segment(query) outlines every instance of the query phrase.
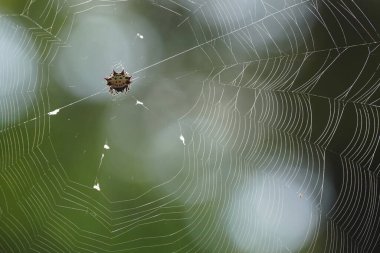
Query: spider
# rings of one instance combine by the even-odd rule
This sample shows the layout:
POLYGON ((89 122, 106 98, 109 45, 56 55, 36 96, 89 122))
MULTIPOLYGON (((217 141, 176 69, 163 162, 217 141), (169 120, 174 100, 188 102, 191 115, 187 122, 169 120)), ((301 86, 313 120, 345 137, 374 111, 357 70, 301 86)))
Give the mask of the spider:
POLYGON ((107 82, 108 87, 109 85, 109 91, 111 94, 115 94, 125 91, 123 92, 127 93, 129 89, 129 85, 131 84, 131 77, 128 73, 123 70, 119 73, 117 73, 114 69, 113 72, 109 77, 104 78, 107 82))

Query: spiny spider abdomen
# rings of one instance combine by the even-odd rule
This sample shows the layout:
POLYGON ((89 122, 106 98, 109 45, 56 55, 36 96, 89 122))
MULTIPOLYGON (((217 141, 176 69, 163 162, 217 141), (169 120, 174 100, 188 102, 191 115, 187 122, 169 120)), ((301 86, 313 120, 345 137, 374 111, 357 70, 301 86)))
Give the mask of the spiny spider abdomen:
POLYGON ((105 78, 109 87, 109 92, 112 94, 117 94, 117 93, 125 91, 125 93, 129 90, 129 86, 131 83, 131 77, 128 73, 123 70, 119 73, 117 73, 114 69, 113 72, 110 76, 105 78))

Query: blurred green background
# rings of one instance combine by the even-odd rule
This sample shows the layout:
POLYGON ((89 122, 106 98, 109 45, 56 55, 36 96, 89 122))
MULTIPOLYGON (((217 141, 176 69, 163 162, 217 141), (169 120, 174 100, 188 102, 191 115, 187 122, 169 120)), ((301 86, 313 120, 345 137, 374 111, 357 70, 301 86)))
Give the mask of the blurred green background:
POLYGON ((0 120, 0 252, 339 252, 377 252, 379 236, 377 210, 379 206, 378 177, 380 159, 379 150, 379 65, 378 4, 375 0, 358 3, 350 1, 226 1, 43 1, 2 1, 0 5, 0 120), (109 94, 104 77, 123 69, 133 76, 130 92, 113 95, 109 94))

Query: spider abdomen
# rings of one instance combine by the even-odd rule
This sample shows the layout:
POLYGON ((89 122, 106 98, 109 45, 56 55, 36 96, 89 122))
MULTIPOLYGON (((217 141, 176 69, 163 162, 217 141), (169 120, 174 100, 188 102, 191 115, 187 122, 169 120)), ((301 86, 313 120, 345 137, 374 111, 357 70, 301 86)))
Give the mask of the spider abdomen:
POLYGON ((129 89, 129 85, 131 84, 131 77, 128 73, 123 70, 119 73, 113 70, 113 72, 110 76, 105 78, 106 82, 107 80, 107 85, 108 85, 110 89, 109 90, 112 95, 115 91, 116 95, 117 93, 125 91, 126 93, 129 89))

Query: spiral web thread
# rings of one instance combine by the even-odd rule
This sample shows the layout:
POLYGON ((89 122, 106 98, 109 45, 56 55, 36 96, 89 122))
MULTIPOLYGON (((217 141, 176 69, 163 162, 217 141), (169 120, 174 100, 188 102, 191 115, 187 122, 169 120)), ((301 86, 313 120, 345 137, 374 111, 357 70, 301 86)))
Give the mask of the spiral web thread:
MULTIPOLYGON (((317 226, 306 231, 313 236, 303 246, 304 252, 374 252, 379 244, 379 126, 380 86, 379 61, 379 35, 368 9, 361 6, 358 1, 290 1, 255 1, 251 8, 242 8, 241 1, 152 1, 153 6, 178 20, 178 29, 191 29, 195 43, 192 47, 136 70, 135 74, 169 62, 185 54, 200 54, 210 67, 207 78, 198 81, 201 85, 198 98, 190 109, 177 120, 183 144, 183 162, 177 173, 167 182, 155 186, 137 198, 113 201, 100 191, 95 198, 94 189, 70 179, 56 156, 54 144, 49 137, 52 130, 51 117, 61 109, 74 110, 77 103, 97 95, 99 92, 57 108, 50 108, 49 69, 60 48, 65 47, 75 21, 82 14, 96 8, 107 8, 127 4, 129 1, 29 1, 19 13, 0 15, 1 35, 11 38, 11 43, 4 45, 23 61, 15 65, 2 64, 1 73, 10 73, 2 81, 2 89, 6 90, 0 101, 1 120, 0 141, 0 252, 111 252, 146 251, 201 252, 204 248, 214 252, 245 252, 228 237, 227 227, 232 226, 237 237, 248 238, 259 252, 284 252, 288 250, 286 242, 273 235, 266 235, 263 225, 250 226, 243 224, 236 229, 237 220, 233 217, 246 215, 247 224, 251 224, 253 218, 245 213, 236 213, 240 205, 264 205, 271 210, 266 216, 277 226, 282 218, 278 216, 286 203, 281 203, 282 189, 293 185, 296 179, 301 181, 294 193, 300 198, 307 199, 317 208, 316 215, 309 220, 317 226), (269 185, 268 202, 248 203, 263 192, 250 191, 252 173, 263 175, 264 183, 269 185), (326 174, 338 174, 341 180, 333 183, 337 194, 332 204, 326 205, 326 174), (179 182, 176 190, 153 201, 145 201, 144 197, 174 181, 179 182), (70 212, 78 212, 98 223, 101 228, 92 230, 66 215, 70 212), (160 234, 148 228, 164 226, 168 223, 180 223, 180 228, 160 234), (238 188, 249 191, 247 199, 236 200, 234 193, 238 188), (33 66, 38 77, 24 81, 28 66, 33 66), (219 212, 213 216, 201 203, 208 202, 219 212), (22 19, 23 27, 15 26, 7 20, 22 19), (282 183, 275 180, 265 175, 276 175, 282 183), (38 55, 28 49, 32 47, 38 49, 38 55), (184 195, 189 201, 178 202, 184 195), (225 208, 233 203, 237 209, 225 208), (62 31, 65 26, 70 27, 67 33, 62 31), (342 70, 341 66, 347 64, 348 70, 342 70)), ((189 69, 189 73, 195 73, 199 69, 189 69)))

